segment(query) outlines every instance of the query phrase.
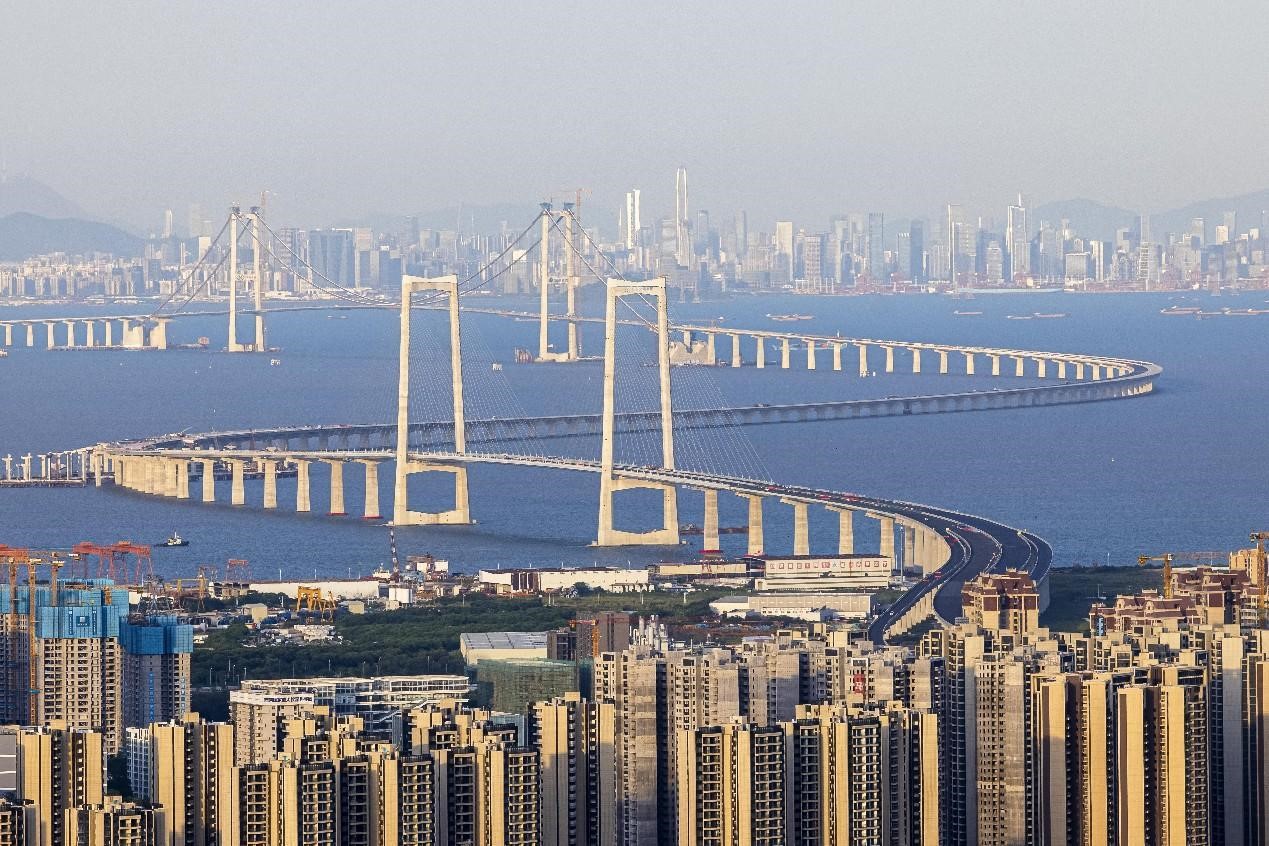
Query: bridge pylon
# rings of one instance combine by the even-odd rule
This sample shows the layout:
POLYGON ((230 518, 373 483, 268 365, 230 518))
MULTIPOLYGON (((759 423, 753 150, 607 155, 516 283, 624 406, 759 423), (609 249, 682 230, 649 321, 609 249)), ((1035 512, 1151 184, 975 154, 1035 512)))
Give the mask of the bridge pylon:
POLYGON ((411 301, 414 292, 439 291, 447 295, 449 309, 454 438, 454 452, 461 455, 466 452, 458 281, 455 275, 433 278, 407 276, 403 276, 401 313, 397 433, 393 525, 459 525, 471 523, 467 469, 464 465, 412 460, 408 450, 410 381, 409 373, 411 301), (408 508, 408 477, 421 472, 443 472, 454 476, 454 508, 436 513, 413 511, 408 508))
POLYGON ((616 475, 614 456, 615 435, 616 303, 624 296, 654 297, 657 305, 657 334, 662 446, 662 468, 671 469, 675 467, 669 361, 669 330, 665 276, 651 280, 636 282, 619 279, 607 280, 600 487, 596 546, 653 545, 678 545, 680 541, 677 505, 677 488, 672 484, 616 475), (615 529, 613 523, 613 505, 615 492, 632 489, 649 489, 659 491, 663 494, 662 527, 646 532, 634 532, 615 529))

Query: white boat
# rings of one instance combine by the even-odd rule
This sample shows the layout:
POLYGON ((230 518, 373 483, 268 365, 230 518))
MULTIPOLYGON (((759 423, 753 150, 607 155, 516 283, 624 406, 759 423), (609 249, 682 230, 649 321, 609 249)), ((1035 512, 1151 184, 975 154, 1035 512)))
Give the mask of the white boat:
POLYGON ((279 366, 282 360, 274 358, 275 359, 270 359, 270 366, 279 366))

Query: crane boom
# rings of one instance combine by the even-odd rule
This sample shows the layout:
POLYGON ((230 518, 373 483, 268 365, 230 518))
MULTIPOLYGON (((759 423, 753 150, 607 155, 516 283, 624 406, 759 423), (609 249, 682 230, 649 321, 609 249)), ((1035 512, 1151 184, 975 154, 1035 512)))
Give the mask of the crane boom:
POLYGON ((1165 599, 1173 599, 1172 568, 1173 556, 1170 552, 1165 554, 1152 556, 1142 555, 1138 555, 1138 562, 1139 566, 1144 566, 1153 561, 1160 561, 1163 563, 1162 586, 1162 594, 1165 599))

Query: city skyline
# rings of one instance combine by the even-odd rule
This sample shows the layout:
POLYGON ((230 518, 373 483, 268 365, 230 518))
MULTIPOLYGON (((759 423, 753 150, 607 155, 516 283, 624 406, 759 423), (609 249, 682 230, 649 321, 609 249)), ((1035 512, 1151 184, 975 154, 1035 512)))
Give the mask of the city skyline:
POLYGON ((894 217, 955 202, 991 208, 1021 188, 1039 201, 1085 196, 1149 212, 1269 183, 1258 148, 1267 117, 1243 104, 1263 101, 1264 79, 1237 71, 1256 65, 1256 4, 1229 10, 1249 26, 1227 27, 1230 16, 1202 16, 1179 4, 1110 8, 1084 4, 1051 11, 1000 11, 984 4, 920 10, 834 9, 810 16, 773 16, 761 5, 732 6, 724 16, 705 10, 652 9, 632 20, 576 7, 471 17, 446 8, 376 10, 375 49, 313 52, 296 44, 341 45, 350 16, 321 5, 303 17, 268 8, 252 19, 220 20, 174 8, 43 11, 24 28, 34 33, 6 58, 16 74, 76 47, 46 82, 35 76, 16 93, 18 120, 0 143, 6 171, 51 181, 70 197, 102 199, 97 215, 158 229, 154 216, 180 198, 210 206, 229 193, 244 199, 267 185, 284 214, 329 221, 341 214, 408 213, 465 202, 484 206, 518 196, 549 196, 583 184, 615 210, 631 184, 644 189, 644 209, 673 209, 673 187, 663 175, 682 165, 693 173, 693 209, 745 208, 755 218, 827 219, 843 202, 894 217), (1227 84, 1211 84, 1206 72, 1214 62, 1231 69, 1227 84), (693 96, 658 97, 657 90, 687 85, 693 96), (942 84, 948 66, 957 68, 960 84, 942 84), (1168 103, 1184 107, 1183 117, 1167 119, 1168 103), (1111 78, 1131 81, 1132 89, 1106 87, 1111 78), (237 70, 248 56, 259 70, 237 70))

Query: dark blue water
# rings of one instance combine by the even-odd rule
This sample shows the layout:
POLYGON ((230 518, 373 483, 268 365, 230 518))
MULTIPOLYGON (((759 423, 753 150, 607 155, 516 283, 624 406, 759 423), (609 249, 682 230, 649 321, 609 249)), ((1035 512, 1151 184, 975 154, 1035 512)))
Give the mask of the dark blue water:
MULTIPOLYGON (((1166 368, 1156 395, 1132 400, 1062 407, 764 427, 679 434, 678 463, 965 509, 1035 531, 1053 543, 1060 563, 1128 563, 1140 552, 1231 548, 1244 542, 1248 530, 1268 528, 1269 409, 1264 394, 1269 364, 1269 316, 1200 319, 1160 316, 1167 295, 1042 295, 982 296, 970 303, 941 297, 757 298, 673 307, 672 319, 759 328, 802 328, 808 332, 1110 354, 1152 360, 1166 368), (800 324, 772 323, 765 314, 796 311, 817 316, 800 324), (1068 319, 1015 321, 1006 314, 1069 312, 1068 319), (955 317, 956 309, 984 311, 981 317, 955 317)), ((169 432, 317 422, 381 422, 394 418, 396 382, 396 315, 361 311, 336 320, 321 314, 278 314, 270 317, 270 342, 282 348, 276 368, 264 357, 210 353, 52 352, 15 347, 0 363, 0 454, 68 448, 104 440, 169 432)), ((287 514, 295 489, 287 479, 278 484, 282 512, 261 512, 259 483, 249 484, 247 508, 170 501, 113 490, 0 490, 0 544, 65 547, 79 540, 155 542, 176 530, 194 540, 187 549, 163 550, 156 566, 171 574, 192 573, 197 563, 247 557, 258 575, 366 573, 387 558, 387 529, 356 517, 326 518, 325 477, 316 468, 311 516, 287 514)), ((431 552, 461 567, 643 562, 679 555, 672 550, 592 550, 597 482, 592 476, 477 466, 470 474, 476 527, 406 529, 397 534, 403 553, 431 552)), ((598 411, 600 365, 520 366, 509 364, 514 346, 535 346, 536 324, 473 315, 464 319, 469 417, 598 411), (501 374, 489 367, 494 360, 508 362, 501 374)), ((821 350, 816 373, 805 372, 805 352, 794 352, 794 369, 753 369, 676 369, 674 391, 677 408, 984 389, 1018 380, 936 376, 937 357, 924 358, 925 374, 858 379, 855 352, 848 348, 839 374, 821 350)), ((446 407, 444 325, 437 314, 415 318, 414 418, 442 416, 446 407)), ((655 400, 654 370, 631 365, 619 389, 627 408, 650 408, 655 400)), ((173 340, 226 339, 221 317, 180 320, 172 326, 173 340)), ((767 510, 767 547, 775 552, 791 545, 790 523, 781 505, 767 510)), ((580 441, 517 445, 516 450, 597 455, 597 443, 580 441)), ((622 518, 631 529, 649 525, 652 498, 631 494, 622 518)), ((652 460, 656 441, 632 436, 621 446, 625 460, 652 460)), ((445 499, 442 487, 420 479, 411 493, 416 508, 445 499)), ((354 464, 346 470, 348 511, 360 513, 361 472, 354 464)), ((625 333, 618 353, 646 360, 647 333, 625 333)), ((1193 301, 1205 306, 1264 307, 1262 294, 1193 301)), ((812 542, 833 549, 833 520, 812 515, 812 542)), ((700 496, 687 491, 681 498, 681 520, 700 522, 700 496)), ((0 309, 4 318, 66 314, 67 309, 0 309)), ((723 523, 743 523, 743 505, 723 496, 723 523)), ((383 513, 391 513, 387 465, 380 492, 383 513)), ((585 351, 600 351, 597 329, 586 328, 585 351)), ((875 529, 859 521, 863 543, 875 538, 875 529)))

